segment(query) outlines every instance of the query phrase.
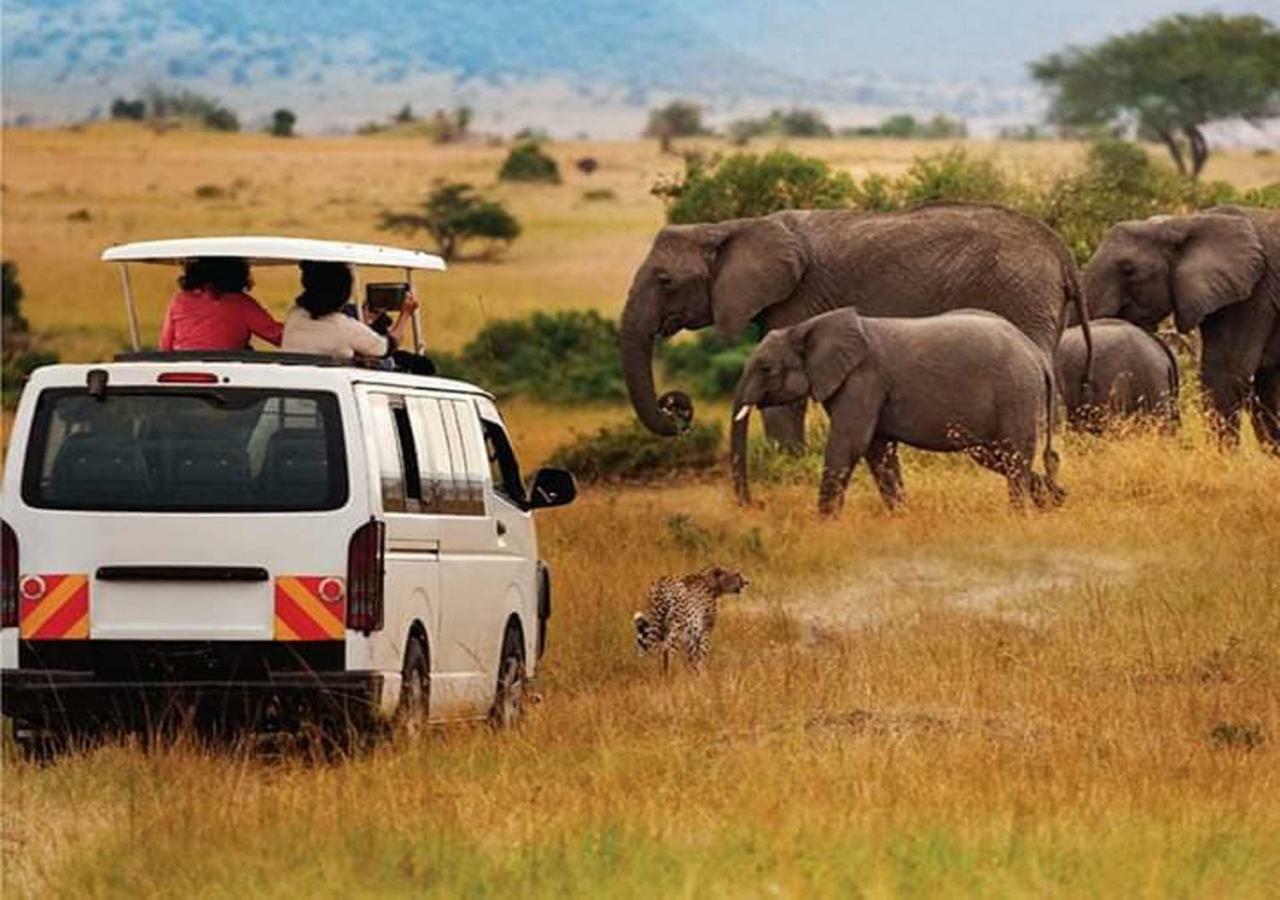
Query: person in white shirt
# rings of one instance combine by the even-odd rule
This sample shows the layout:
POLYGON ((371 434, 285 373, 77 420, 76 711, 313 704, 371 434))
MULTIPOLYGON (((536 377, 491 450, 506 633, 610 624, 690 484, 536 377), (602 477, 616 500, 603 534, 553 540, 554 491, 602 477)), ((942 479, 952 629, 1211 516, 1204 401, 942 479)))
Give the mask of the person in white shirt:
POLYGON ((353 277, 349 266, 343 263, 305 261, 300 264, 303 291, 297 298, 295 307, 286 318, 281 346, 284 351, 325 355, 342 359, 388 357, 397 349, 417 302, 411 295, 406 298, 394 322, 384 335, 343 312, 343 307, 349 300, 353 284, 353 277))

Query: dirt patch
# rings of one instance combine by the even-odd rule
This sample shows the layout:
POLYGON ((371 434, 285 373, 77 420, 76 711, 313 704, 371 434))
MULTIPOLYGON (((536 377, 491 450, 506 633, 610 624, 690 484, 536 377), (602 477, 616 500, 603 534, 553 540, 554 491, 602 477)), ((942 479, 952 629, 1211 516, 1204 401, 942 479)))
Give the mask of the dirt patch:
POLYGON ((1053 613, 1052 600, 1056 596, 1087 584, 1129 581, 1139 564, 1133 559, 1076 553, 1036 553, 977 560, 883 559, 862 565, 843 579, 792 595, 779 602, 743 606, 744 611, 784 615, 803 625, 807 642, 819 642, 834 633, 872 626, 891 617, 931 609, 947 609, 992 617, 1036 629, 1053 613))

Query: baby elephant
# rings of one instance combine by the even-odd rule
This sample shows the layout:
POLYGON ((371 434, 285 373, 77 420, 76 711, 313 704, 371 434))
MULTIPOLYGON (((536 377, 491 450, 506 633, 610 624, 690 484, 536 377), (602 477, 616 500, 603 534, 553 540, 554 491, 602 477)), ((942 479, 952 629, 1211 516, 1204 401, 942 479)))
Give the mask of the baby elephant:
POLYGON ((979 310, 959 310, 927 318, 864 318, 852 309, 840 309, 768 334, 750 357, 735 393, 732 450, 735 488, 740 502, 747 503, 746 440, 750 407, 792 403, 809 395, 824 405, 831 420, 818 506, 822 515, 838 514, 850 475, 861 457, 865 456, 884 502, 891 508, 904 498, 896 451, 897 442, 932 451, 963 452, 1007 478, 1012 503, 1020 504, 1028 492, 1039 506, 1059 503, 1065 495, 1055 482, 1059 459, 1052 448, 1053 412, 1053 377, 1047 360, 1031 340, 1004 318, 979 310), (1044 477, 1032 471, 1041 419, 1045 422, 1044 477))
POLYGON ((1060 339, 1055 358, 1057 379, 1067 410, 1068 423, 1074 428, 1096 434, 1102 432, 1108 419, 1121 418, 1155 420, 1167 434, 1175 432, 1179 424, 1179 366, 1173 351, 1159 338, 1124 320, 1107 318, 1092 321, 1094 403, 1085 403, 1080 388, 1085 360, 1085 345, 1080 327, 1068 328, 1060 339))

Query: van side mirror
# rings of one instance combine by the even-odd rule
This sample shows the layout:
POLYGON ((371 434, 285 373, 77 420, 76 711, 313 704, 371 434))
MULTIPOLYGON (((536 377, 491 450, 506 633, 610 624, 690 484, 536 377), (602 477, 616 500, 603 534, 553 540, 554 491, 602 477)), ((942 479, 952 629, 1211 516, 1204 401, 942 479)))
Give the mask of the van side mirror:
POLYGON ((573 502, 577 493, 576 482, 572 474, 566 470, 555 468, 540 468, 534 475, 528 494, 528 505, 530 509, 540 509, 567 505, 573 502))

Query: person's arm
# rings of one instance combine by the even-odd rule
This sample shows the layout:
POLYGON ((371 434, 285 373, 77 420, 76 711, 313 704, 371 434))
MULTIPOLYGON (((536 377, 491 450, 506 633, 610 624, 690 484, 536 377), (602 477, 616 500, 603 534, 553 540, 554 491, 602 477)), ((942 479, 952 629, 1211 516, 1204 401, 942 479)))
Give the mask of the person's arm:
POLYGON ((172 351, 174 342, 173 329, 173 316, 174 302, 172 298, 166 310, 166 312, 159 339, 159 349, 166 352, 172 351))
POLYGON ((345 342, 356 355, 368 357, 382 357, 387 355, 392 348, 388 338, 380 335, 364 324, 355 319, 343 316, 332 318, 340 329, 341 327, 345 342))
POLYGON ((241 306, 242 314, 245 324, 251 333, 274 346, 279 347, 281 343, 283 334, 283 324, 275 319, 258 301, 245 293, 241 306))
POLYGON ((403 345, 403 333, 410 321, 414 312, 418 307, 418 303, 412 294, 407 294, 396 319, 388 331, 388 335, 394 339, 397 345, 403 345))

